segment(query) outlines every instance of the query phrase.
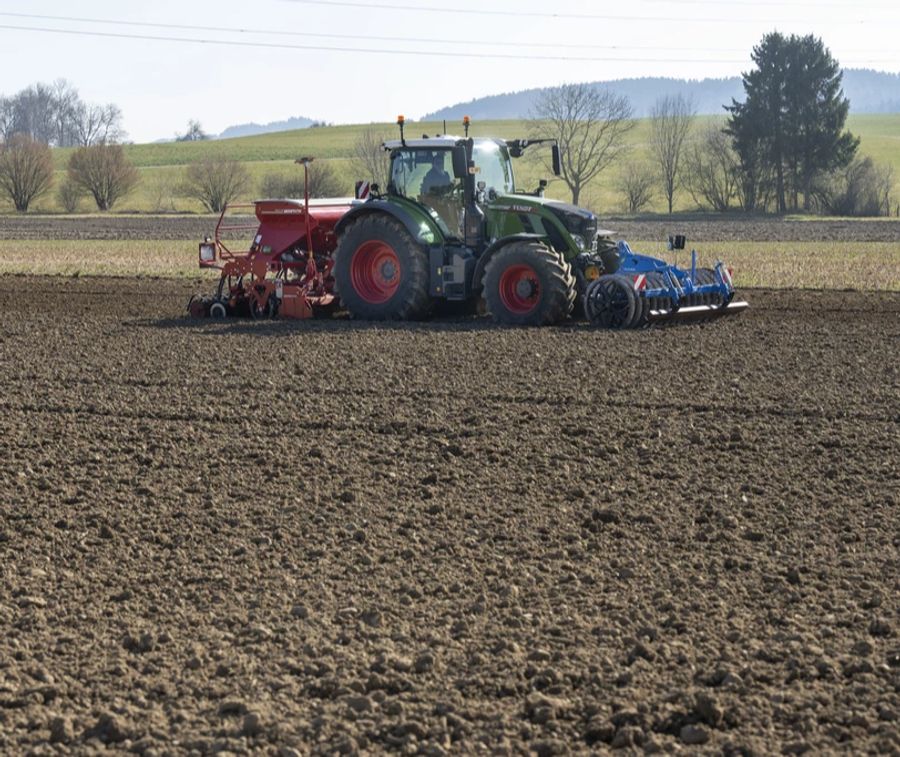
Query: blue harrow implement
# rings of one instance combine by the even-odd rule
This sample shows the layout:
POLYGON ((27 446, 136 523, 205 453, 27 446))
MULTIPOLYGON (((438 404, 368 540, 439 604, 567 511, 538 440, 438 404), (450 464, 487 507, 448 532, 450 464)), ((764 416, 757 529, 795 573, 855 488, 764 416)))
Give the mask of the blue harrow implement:
MULTIPOLYGON (((685 270, 663 260, 633 252, 626 241, 619 241, 611 264, 605 267, 608 272, 591 282, 585 290, 584 301, 585 314, 594 325, 616 329, 640 328, 651 324, 709 320, 741 313, 749 307, 748 303, 735 300, 735 291, 730 270, 720 261, 712 268, 697 268, 697 252, 692 250, 690 270, 685 270)), ((684 249, 685 238, 681 235, 669 238, 669 250, 684 249)))

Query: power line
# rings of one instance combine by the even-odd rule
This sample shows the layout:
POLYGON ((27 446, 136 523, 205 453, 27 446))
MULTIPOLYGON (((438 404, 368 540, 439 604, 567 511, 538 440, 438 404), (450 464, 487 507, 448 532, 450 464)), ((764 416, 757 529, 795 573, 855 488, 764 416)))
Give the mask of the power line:
MULTIPOLYGON (((442 44, 459 46, 461 44, 481 46, 510 47, 520 49, 524 47, 557 49, 562 48, 616 50, 679 51, 729 53, 743 53, 747 48, 725 48, 688 46, 630 45, 560 42, 539 42, 465 39, 462 43, 458 40, 423 37, 364 35, 288 31, 284 30, 180 24, 157 22, 146 22, 88 17, 6 12, 0 12, 0 17, 6 17, 145 28, 155 28, 177 30, 217 32, 231 34, 277 36, 388 42, 442 44)), ((705 3, 717 0, 644 0, 648 2, 664 2, 705 3)), ((867 54, 893 52, 869 48, 864 51, 848 50, 847 53, 863 52, 867 54)), ((752 0, 747 3, 760 4, 752 0)))
POLYGON ((93 37, 182 43, 250 48, 339 52, 359 54, 373 54, 462 58, 555 61, 594 62, 690 63, 706 64, 715 63, 746 63, 748 59, 670 58, 644 58, 613 56, 574 56, 524 55, 497 53, 473 53, 457 51, 409 50, 292 44, 178 37, 52 28, 31 26, 17 26, 0 24, 0 29, 93 37))
MULTIPOLYGON (((243 34, 334 39, 349 39, 367 41, 442 44, 460 46, 461 40, 455 40, 423 37, 408 37, 305 32, 248 28, 131 21, 82 17, 4 12, 0 12, 0 17, 7 17, 146 28, 243 34)), ((501 40, 479 40, 467 38, 463 42, 468 45, 521 48, 525 47, 558 49, 563 48, 622 50, 691 51, 698 52, 697 46, 677 47, 667 47, 647 45, 624 45, 589 43, 582 44, 568 42, 562 43, 505 41, 501 40)), ((742 53, 745 49, 729 48, 703 48, 701 52, 723 52, 742 53)))
MULTIPOLYGON (((432 7, 397 3, 370 3, 357 0, 284 0, 288 2, 337 8, 342 7, 375 10, 394 10, 416 12, 465 15, 500 16, 507 17, 511 15, 518 17, 557 19, 618 21, 639 21, 645 23, 659 22, 728 23, 752 23, 761 21, 761 19, 726 17, 685 18, 681 16, 658 16, 598 13, 569 13, 546 11, 529 11, 518 8, 511 10, 497 10, 481 8, 432 7)), ((818 20, 818 23, 835 24, 883 24, 885 19, 867 18, 818 20)), ((809 18, 766 19, 766 23, 809 23, 809 18)))
MULTIPOLYGON (((623 56, 571 56, 523 55, 496 53, 472 53, 457 51, 411 50, 292 44, 168 36, 80 30, 30 26, 19 26, 0 24, 0 30, 26 31, 76 36, 122 39, 250 48, 336 52, 359 54, 397 55, 479 59, 498 59, 538 61, 591 62, 675 63, 709 64, 713 63, 736 64, 747 64, 749 59, 677 58, 647 58, 623 56)), ((852 60, 847 63, 857 65, 895 63, 896 58, 882 59, 852 60)))
MULTIPOLYGON (((486 59, 592 62, 723 64, 744 64, 749 62, 747 57, 738 59, 708 58, 638 57, 617 55, 595 56, 543 55, 430 50, 404 50, 383 48, 292 44, 141 34, 30 26, 0 25, 0 29, 80 36, 222 46, 351 53, 486 59)), ((219 27, 199 27, 190 25, 119 21, 70 17, 42 16, 0 12, 0 17, 33 17, 68 21, 190 30, 203 29, 231 33, 272 34, 268 31, 219 27)), ((290 35, 359 40, 371 39, 380 41, 407 42, 424 42, 460 45, 457 41, 421 38, 379 37, 358 35, 281 32, 286 35, 290 35)), ((564 47, 611 50, 680 50, 698 52, 743 52, 735 49, 717 48, 661 48, 653 46, 629 46, 555 45, 538 43, 538 46, 557 49, 564 47)), ((852 60, 847 64, 888 64, 897 62, 895 58, 852 60)), ((490 45, 495 43, 467 40, 467 43, 490 45)), ((506 43, 506 46, 523 47, 516 43, 506 43)), ((883 52, 869 49, 867 54, 883 52)))
MULTIPOLYGON (((778 0, 727 0, 729 5, 744 6, 776 6, 782 8, 815 8, 828 7, 847 8, 847 3, 841 0, 833 2, 825 2, 821 0, 811 0, 807 2, 782 2, 778 0)), ((721 7, 723 0, 643 0, 646 4, 671 5, 713 5, 721 7)), ((891 10, 896 7, 894 3, 881 4, 868 2, 862 3, 858 2, 853 4, 855 8, 866 7, 876 10, 891 10)))

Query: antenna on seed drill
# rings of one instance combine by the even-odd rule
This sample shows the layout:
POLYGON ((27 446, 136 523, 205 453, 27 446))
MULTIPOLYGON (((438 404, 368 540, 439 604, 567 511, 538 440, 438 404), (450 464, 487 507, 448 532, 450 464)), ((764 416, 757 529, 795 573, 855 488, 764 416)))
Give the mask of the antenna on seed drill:
POLYGON ((307 246, 308 256, 312 257, 312 252, 313 248, 311 234, 311 226, 309 212, 309 165, 314 161, 314 157, 307 156, 296 159, 295 163, 304 165, 304 209, 306 226, 307 246))
POLYGON ((469 116, 464 116, 463 121, 464 131, 465 133, 465 137, 468 138, 469 129, 470 125, 470 120, 469 116))

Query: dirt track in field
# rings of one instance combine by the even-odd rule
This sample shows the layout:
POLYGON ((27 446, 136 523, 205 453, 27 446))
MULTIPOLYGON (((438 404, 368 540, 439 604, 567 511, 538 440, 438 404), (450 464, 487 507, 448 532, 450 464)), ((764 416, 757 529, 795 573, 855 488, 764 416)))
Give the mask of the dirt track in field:
MULTIPOLYGON (((704 214, 692 216, 652 217, 635 220, 608 215, 600 212, 600 225, 616 232, 617 237, 634 240, 664 240, 672 233, 686 234, 692 242, 818 242, 896 242, 900 237, 900 220, 855 220, 809 221, 784 220, 774 217, 719 216, 704 214)), ((0 239, 18 239, 89 240, 93 239, 130 240, 152 239, 161 240, 198 240, 213 233, 217 219, 210 216, 82 216, 71 217, 2 215, 0 219, 0 239)))
POLYGON ((598 332, 580 324, 537 330, 499 329, 477 319, 388 326, 349 322, 190 322, 182 314, 189 287, 167 281, 27 279, 0 278, 4 317, 0 340, 0 752, 86 752, 107 747, 150 755, 216 751, 294 754, 370 751, 560 754, 617 747, 742 753, 900 751, 900 361, 900 294, 750 291, 751 312, 717 324, 623 333, 598 332))

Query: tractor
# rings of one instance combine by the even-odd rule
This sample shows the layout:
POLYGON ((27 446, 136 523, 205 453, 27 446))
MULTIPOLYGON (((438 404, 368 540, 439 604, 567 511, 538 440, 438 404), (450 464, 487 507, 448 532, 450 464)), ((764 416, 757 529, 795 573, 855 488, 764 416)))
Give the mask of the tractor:
MULTIPOLYGON (((259 201, 255 206, 261 225, 247 262, 230 261, 232 275, 215 298, 194 302, 192 313, 214 315, 249 310, 250 315, 309 315, 338 301, 353 317, 372 320, 405 320, 425 318, 439 301, 479 304, 497 323, 532 326, 555 324, 570 316, 578 303, 590 322, 609 328, 633 328, 659 321, 703 319, 742 312, 748 304, 735 301, 731 272, 720 262, 712 268, 697 268, 696 252, 689 271, 632 251, 626 242, 614 240, 611 232, 600 229, 594 212, 545 197, 545 179, 532 191, 520 190, 515 183, 512 162, 530 148, 548 142, 553 172, 560 175, 561 155, 556 140, 469 138, 470 119, 463 119, 464 136, 405 137, 405 118, 398 119, 399 139, 383 143, 390 156, 390 179, 385 189, 359 181, 356 199, 332 201, 317 215, 309 201, 259 201), (306 303, 284 312, 285 290, 306 303), (310 233, 310 225, 325 232, 318 244, 310 233), (293 214, 271 203, 297 203, 293 214), (277 219, 284 233, 274 234, 269 227, 277 219), (278 211, 267 224, 261 214, 278 211)), ((201 245, 201 265, 216 265, 219 234, 214 243, 201 245)), ((684 236, 670 237, 670 248, 683 249, 684 236)))

